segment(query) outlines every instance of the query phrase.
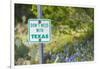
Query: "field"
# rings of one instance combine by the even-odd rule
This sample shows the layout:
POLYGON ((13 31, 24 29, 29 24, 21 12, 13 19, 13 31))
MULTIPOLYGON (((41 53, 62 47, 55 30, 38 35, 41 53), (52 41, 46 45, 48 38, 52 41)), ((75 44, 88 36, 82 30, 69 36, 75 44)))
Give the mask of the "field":
MULTIPOLYGON (((94 9, 92 8, 73 7, 59 6, 51 6, 43 5, 41 6, 42 10, 42 19, 51 19, 51 41, 47 43, 44 44, 44 64, 46 64, 51 63, 49 64, 58 63, 77 62, 92 61, 94 60, 94 9)), ((28 19, 32 18, 35 19, 36 19, 38 14, 37 11, 37 7, 36 5, 20 4, 15 4, 15 27, 14 25, 15 33, 14 41, 15 53, 15 65, 26 65, 35 64, 39 64, 39 43, 33 43, 28 41, 28 19)))

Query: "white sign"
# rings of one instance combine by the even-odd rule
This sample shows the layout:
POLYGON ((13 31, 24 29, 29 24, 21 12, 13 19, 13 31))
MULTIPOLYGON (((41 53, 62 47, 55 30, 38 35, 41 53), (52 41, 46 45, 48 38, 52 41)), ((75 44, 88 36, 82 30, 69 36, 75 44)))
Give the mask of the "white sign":
POLYGON ((32 42, 49 42, 50 40, 51 34, 50 29, 51 31, 51 20, 47 19, 29 19, 28 22, 28 27, 29 41, 32 42))

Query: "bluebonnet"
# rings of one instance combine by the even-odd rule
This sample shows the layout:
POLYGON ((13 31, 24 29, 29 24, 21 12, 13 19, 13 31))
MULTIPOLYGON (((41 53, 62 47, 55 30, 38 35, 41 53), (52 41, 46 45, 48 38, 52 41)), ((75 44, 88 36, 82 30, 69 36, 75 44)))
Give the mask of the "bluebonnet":
POLYGON ((65 62, 70 62, 74 60, 78 55, 79 57, 79 52, 76 53, 68 58, 69 59, 65 59, 65 62))

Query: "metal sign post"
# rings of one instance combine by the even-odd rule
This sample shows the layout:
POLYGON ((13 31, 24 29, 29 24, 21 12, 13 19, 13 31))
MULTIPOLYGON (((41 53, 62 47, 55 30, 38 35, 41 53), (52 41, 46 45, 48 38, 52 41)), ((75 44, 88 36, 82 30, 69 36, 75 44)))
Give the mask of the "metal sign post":
MULTIPOLYGON (((42 64, 44 63, 43 50, 44 44, 42 43, 40 43, 39 46, 39 60, 40 58, 39 63, 42 64)), ((40 5, 37 5, 37 10, 38 14, 37 18, 40 19, 42 16, 42 10, 40 5)))

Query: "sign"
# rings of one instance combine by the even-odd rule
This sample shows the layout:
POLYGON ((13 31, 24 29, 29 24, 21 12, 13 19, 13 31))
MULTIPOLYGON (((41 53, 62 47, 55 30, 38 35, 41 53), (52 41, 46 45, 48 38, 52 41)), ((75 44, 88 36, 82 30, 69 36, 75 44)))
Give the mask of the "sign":
POLYGON ((49 42, 50 40, 51 35, 50 37, 51 34, 50 31, 51 30, 50 26, 51 28, 51 20, 49 19, 29 19, 28 22, 28 27, 29 41, 32 42, 49 42))

